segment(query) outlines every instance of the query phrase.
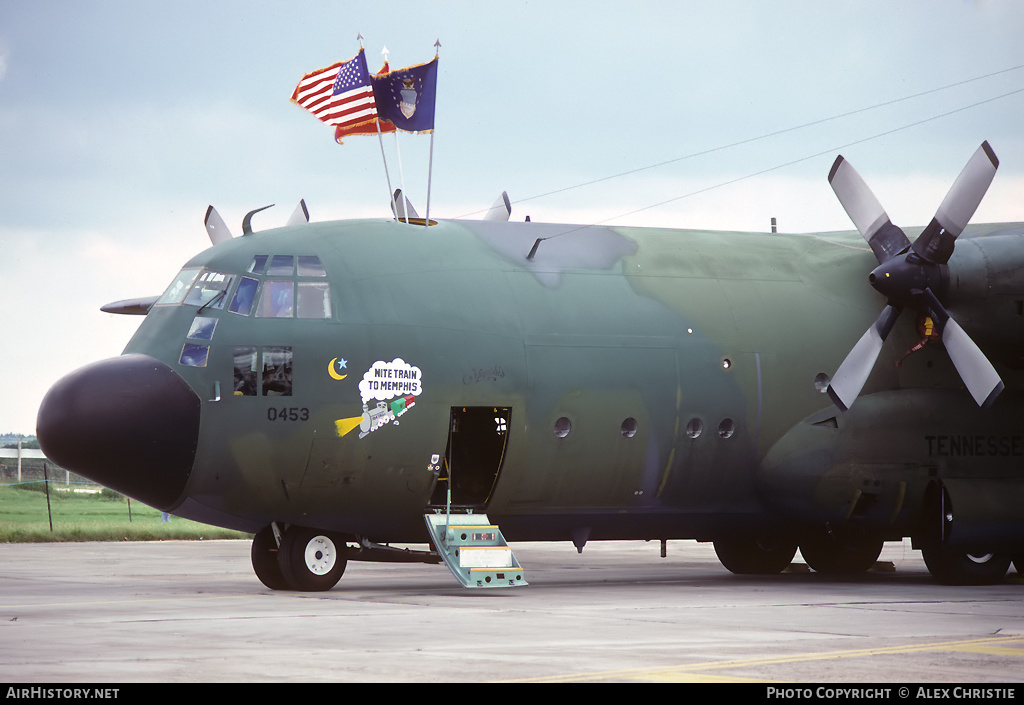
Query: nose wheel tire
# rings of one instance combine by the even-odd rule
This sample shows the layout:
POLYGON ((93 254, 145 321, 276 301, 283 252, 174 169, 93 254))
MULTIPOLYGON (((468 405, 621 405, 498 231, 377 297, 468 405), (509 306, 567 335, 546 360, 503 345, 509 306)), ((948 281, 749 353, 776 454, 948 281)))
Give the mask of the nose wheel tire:
POLYGON ((305 591, 325 591, 330 589, 338 582, 348 562, 344 556, 344 542, 329 533, 298 526, 290 526, 284 533, 278 555, 278 563, 281 573, 289 587, 294 590, 305 591))
POLYGON ((261 582, 267 587, 273 590, 288 590, 290 586, 283 576, 278 559, 279 552, 272 528, 268 525, 254 536, 251 551, 251 560, 254 571, 261 582))

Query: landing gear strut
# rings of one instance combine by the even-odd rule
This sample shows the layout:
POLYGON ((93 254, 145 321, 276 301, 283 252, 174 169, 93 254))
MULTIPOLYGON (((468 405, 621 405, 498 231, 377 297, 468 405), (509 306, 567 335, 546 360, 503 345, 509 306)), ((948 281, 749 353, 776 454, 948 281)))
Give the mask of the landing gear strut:
POLYGON ((254 571, 262 583, 267 587, 273 590, 285 590, 289 587, 280 569, 278 561, 278 546, 272 526, 268 525, 258 532, 254 537, 251 549, 251 559, 254 571))

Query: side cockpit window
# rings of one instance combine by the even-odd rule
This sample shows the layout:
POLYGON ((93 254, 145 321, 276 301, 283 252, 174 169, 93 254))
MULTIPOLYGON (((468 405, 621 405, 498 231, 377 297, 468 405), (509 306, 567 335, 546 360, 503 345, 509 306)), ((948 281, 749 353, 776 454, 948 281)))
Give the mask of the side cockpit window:
POLYGON ((263 363, 262 396, 292 396, 292 347, 265 347, 263 351, 263 363))
POLYGON ((231 303, 229 307, 229 311, 246 316, 250 315, 256 298, 256 294, 259 284, 259 280, 249 277, 243 276, 240 281, 231 303))
POLYGON ((242 346, 234 348, 234 371, 233 392, 234 396, 292 396, 292 376, 293 364, 291 347, 270 346, 259 348, 252 346, 242 346))
POLYGON ((257 352, 256 347, 235 347, 234 352, 234 373, 233 392, 235 396, 257 396, 257 352))

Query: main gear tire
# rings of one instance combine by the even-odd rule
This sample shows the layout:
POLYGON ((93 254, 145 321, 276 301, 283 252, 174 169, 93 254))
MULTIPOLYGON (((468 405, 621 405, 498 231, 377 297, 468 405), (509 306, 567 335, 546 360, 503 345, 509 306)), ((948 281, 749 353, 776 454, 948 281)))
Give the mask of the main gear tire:
POLYGON ((729 537, 716 540, 713 543, 716 554, 725 568, 734 574, 747 575, 761 575, 778 574, 789 566, 797 550, 796 542, 755 537, 729 537))
POLYGON ((870 569, 876 562, 883 546, 883 541, 864 537, 837 537, 823 531, 819 534, 800 541, 800 552, 808 566, 816 572, 825 574, 838 575, 863 573, 870 569))
POLYGON ((926 566, 931 574, 938 582, 949 585, 985 585, 997 583, 1003 580, 1008 570, 1011 560, 1010 555, 997 553, 976 554, 954 551, 936 542, 927 542, 921 549, 926 566))

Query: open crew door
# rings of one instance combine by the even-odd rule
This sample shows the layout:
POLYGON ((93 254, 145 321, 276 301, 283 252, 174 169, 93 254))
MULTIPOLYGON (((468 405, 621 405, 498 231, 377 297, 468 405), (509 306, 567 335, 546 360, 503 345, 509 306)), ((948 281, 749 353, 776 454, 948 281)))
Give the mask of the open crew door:
POLYGON ((486 506, 497 480, 504 459, 510 425, 510 407, 452 407, 451 412, 448 442, 445 454, 445 460, 428 507, 442 509, 446 506, 448 485, 451 481, 451 505, 453 509, 476 511, 482 511, 486 506))

